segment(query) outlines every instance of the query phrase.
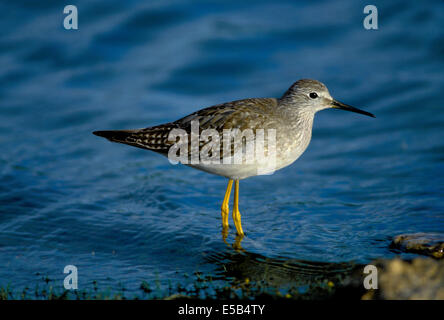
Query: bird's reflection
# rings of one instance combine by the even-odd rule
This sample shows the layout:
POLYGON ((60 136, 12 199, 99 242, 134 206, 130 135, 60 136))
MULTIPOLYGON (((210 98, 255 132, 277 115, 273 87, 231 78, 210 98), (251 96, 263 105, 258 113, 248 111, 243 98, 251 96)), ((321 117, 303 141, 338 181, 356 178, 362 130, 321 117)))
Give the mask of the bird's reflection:
POLYGON ((222 230, 222 239, 227 245, 227 250, 207 255, 206 259, 217 266, 216 271, 219 275, 221 279, 233 279, 233 283, 249 281, 260 282, 268 286, 273 287, 303 286, 322 283, 337 284, 346 281, 350 281, 352 274, 354 280, 357 273, 362 271, 359 265, 352 262, 333 263, 302 260, 283 257, 277 258, 269 258, 260 254, 249 252, 240 245, 244 236, 236 236, 232 244, 227 241, 228 230, 222 230))
MULTIPOLYGON (((238 252, 240 251, 244 251, 244 250, 241 245, 241 243, 244 237, 244 235, 242 235, 236 234, 234 241, 231 246, 231 247, 238 252)), ((227 241, 228 234, 229 232, 227 227, 223 227, 225 228, 222 228, 222 233, 221 231, 223 241, 224 241, 227 246, 230 246, 230 245, 227 241)))

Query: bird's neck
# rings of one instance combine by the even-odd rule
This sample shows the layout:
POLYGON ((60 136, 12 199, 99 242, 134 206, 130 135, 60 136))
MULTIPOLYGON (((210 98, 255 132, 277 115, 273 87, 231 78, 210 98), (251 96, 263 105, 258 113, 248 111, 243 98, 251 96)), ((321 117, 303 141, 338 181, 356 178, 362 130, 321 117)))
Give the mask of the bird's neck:
POLYGON ((281 109, 286 129, 281 131, 279 135, 285 135, 279 137, 282 141, 286 140, 291 147, 288 150, 289 154, 288 159, 297 159, 309 145, 311 139, 314 116, 314 112, 306 109, 299 109, 293 106, 288 106, 281 109))
POLYGON ((313 123, 314 115, 315 113, 309 108, 299 108, 293 105, 281 105, 279 110, 283 116, 283 118, 291 128, 300 131, 304 131, 308 130, 311 134, 313 123))

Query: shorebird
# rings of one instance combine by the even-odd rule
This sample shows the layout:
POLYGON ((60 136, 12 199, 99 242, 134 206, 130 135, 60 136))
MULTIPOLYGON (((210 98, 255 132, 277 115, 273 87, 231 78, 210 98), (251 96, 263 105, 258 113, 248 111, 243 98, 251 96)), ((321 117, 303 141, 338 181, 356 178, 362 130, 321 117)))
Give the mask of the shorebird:
MULTIPOLYGON (((103 137, 113 142, 121 143, 153 151, 163 155, 168 156, 170 148, 176 143, 176 139, 171 139, 170 135, 176 129, 192 135, 193 122, 198 124, 199 135, 205 130, 212 130, 222 135, 225 130, 237 130, 236 136, 244 131, 250 129, 255 133, 259 130, 275 130, 275 157, 272 171, 278 170, 292 164, 307 148, 311 139, 313 122, 315 113, 323 109, 332 108, 350 111, 373 117, 371 113, 355 108, 333 99, 325 85, 317 80, 303 79, 297 81, 285 92, 281 98, 252 98, 234 101, 216 105, 197 111, 176 121, 142 129, 126 130, 96 131, 92 134, 103 137)), ((239 180, 260 174, 260 165, 258 161, 247 163, 244 158, 241 163, 222 162, 216 163, 187 163, 187 165, 203 171, 225 177, 229 179, 221 209, 223 231, 228 229, 229 201, 234 180, 235 192, 232 216, 238 235, 243 237, 244 233, 241 223, 241 217, 239 209, 239 180)), ((227 150, 221 145, 219 159, 233 157, 233 144, 227 150)), ((211 140, 200 139, 197 147, 199 153, 211 140)), ((185 149, 187 153, 186 158, 189 159, 193 150, 193 146, 185 149)), ((245 146, 245 141, 241 138, 241 145, 245 146)), ((257 142, 257 137, 253 134, 253 140, 257 142)), ((246 148, 241 148, 244 156, 246 148)))

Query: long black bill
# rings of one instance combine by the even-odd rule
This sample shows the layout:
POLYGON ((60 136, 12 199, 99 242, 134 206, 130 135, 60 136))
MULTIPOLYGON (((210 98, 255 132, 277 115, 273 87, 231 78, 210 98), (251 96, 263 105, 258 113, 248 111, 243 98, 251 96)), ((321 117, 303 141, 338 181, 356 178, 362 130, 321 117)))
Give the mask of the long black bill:
POLYGON ((338 101, 334 100, 333 100, 332 104, 332 108, 335 108, 353 112, 369 116, 375 118, 375 117, 373 114, 359 109, 348 105, 338 101))

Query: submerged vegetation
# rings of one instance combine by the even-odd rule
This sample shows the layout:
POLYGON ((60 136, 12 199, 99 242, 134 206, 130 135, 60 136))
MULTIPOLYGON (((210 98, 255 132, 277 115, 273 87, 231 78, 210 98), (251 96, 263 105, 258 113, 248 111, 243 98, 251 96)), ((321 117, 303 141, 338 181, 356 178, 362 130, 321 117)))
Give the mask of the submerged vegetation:
POLYGON ((365 290, 363 284, 363 265, 348 264, 348 268, 343 268, 341 272, 325 272, 330 266, 317 266, 323 270, 323 276, 314 273, 310 273, 305 269, 292 267, 287 269, 287 273, 281 271, 280 276, 273 269, 263 270, 260 274, 260 278, 243 277, 236 269, 237 276, 226 276, 222 278, 217 278, 197 272, 187 278, 187 283, 161 285, 159 281, 148 282, 142 280, 137 290, 128 290, 120 283, 112 288, 103 285, 96 281, 92 281, 84 289, 74 290, 65 290, 60 281, 53 280, 46 276, 41 278, 34 288, 26 287, 22 289, 13 288, 10 284, 0 288, 0 300, 152 300, 175 300, 179 299, 220 300, 296 300, 316 300, 341 299, 348 300, 371 299, 444 299, 444 260, 429 258, 416 258, 412 260, 402 260, 397 258, 386 260, 379 260, 372 262, 378 269, 378 290, 365 290), (293 274, 289 272, 293 268, 293 274))
POLYGON ((247 278, 242 281, 235 281, 229 284, 217 280, 215 281, 210 277, 204 277, 197 272, 190 283, 186 285, 179 284, 175 286, 169 285, 166 289, 162 289, 157 282, 149 283, 145 281, 141 282, 138 292, 129 292, 121 285, 114 289, 108 288, 99 290, 99 285, 95 280, 91 284, 93 289, 65 290, 62 285, 55 285, 54 281, 47 278, 42 279, 43 284, 38 284, 33 288, 26 287, 20 290, 16 290, 9 285, 0 287, 0 300, 114 300, 141 299, 145 300, 160 299, 164 300, 191 299, 209 300, 216 299, 251 300, 302 299, 328 299, 345 297, 359 299, 362 294, 358 288, 345 287, 327 280, 305 286, 288 285, 279 287, 271 285, 262 281, 252 281, 247 278))

